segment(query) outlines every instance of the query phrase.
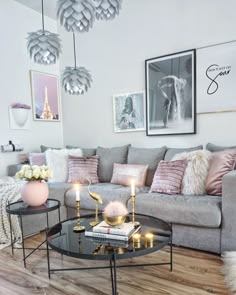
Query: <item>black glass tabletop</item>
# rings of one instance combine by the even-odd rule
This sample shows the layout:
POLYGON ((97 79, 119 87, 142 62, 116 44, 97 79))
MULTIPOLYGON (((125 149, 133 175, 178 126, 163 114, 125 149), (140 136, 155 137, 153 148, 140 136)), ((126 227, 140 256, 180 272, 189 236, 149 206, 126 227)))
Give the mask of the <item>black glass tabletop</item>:
MULTIPOLYGON (((106 238, 98 238, 85 236, 85 232, 79 233, 73 231, 73 227, 77 224, 77 218, 68 219, 57 224, 50 229, 47 234, 48 243, 51 248, 62 254, 83 259, 105 260, 109 260, 115 251, 117 259, 127 258, 144 255, 159 250, 171 242, 172 230, 171 225, 159 219, 146 215, 136 214, 136 220, 140 222, 140 228, 137 233, 140 233, 140 241, 134 240, 134 236, 131 236, 128 241, 108 239, 106 238), (148 233, 153 238, 151 242, 147 238, 148 233)), ((85 226, 86 231, 92 231, 92 227, 88 224, 94 219, 94 215, 89 215, 81 218, 80 224, 85 226)), ((127 217, 126 222, 131 222, 132 217, 131 215, 127 217)), ((101 222, 102 220, 102 215, 98 215, 101 222)))
POLYGON ((39 214, 49 212, 59 208, 60 206, 60 201, 55 199, 48 199, 43 205, 39 206, 30 206, 28 205, 22 201, 18 201, 7 205, 6 208, 7 213, 15 215, 28 215, 39 214))

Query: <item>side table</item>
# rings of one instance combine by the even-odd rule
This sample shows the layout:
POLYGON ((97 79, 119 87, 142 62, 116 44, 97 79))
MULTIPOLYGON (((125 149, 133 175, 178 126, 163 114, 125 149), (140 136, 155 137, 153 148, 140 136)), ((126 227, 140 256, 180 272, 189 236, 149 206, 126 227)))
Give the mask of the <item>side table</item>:
MULTIPOLYGON (((18 201, 13 203, 8 204, 6 207, 6 211, 8 214, 10 226, 11 239, 12 255, 14 255, 14 243, 12 234, 12 230, 11 215, 18 215, 19 217, 21 231, 22 237, 22 246, 23 254, 24 267, 26 267, 26 259, 33 253, 37 250, 40 250, 40 247, 46 242, 46 239, 35 248, 25 248, 24 237, 24 230, 23 226, 22 217, 24 215, 32 215, 45 213, 46 215, 46 224, 47 230, 49 227, 49 221, 48 216, 49 212, 56 210, 58 210, 58 219, 60 223, 60 206, 61 204, 59 200, 53 199, 48 199, 43 205, 39 206, 32 207, 28 205, 22 201, 18 201), (30 253, 26 255, 25 250, 32 250, 30 253)), ((48 244, 46 249, 41 249, 42 250, 47 250, 48 252, 48 244)))

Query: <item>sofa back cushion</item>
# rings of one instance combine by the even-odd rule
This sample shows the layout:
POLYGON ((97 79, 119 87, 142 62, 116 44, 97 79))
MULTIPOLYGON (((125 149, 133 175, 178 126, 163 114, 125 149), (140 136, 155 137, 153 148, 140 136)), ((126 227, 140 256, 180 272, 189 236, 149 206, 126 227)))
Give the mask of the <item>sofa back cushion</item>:
POLYGON ((88 157, 95 156, 96 154, 96 148, 87 148, 77 147, 69 145, 67 145, 66 148, 69 149, 74 149, 81 148, 83 153, 83 157, 88 157))
POLYGON ((135 179, 135 186, 140 187, 145 186, 146 177, 147 173, 148 165, 144 165, 120 164, 114 163, 112 179, 111 178, 111 183, 116 184, 118 184, 126 186, 130 186, 131 184, 131 179, 135 179))
POLYGON ((67 149, 53 150, 49 149, 45 151, 47 165, 48 165, 52 172, 52 176, 49 180, 49 182, 67 182, 68 178, 68 157, 69 155, 78 156, 82 156, 82 150, 80 149, 69 150, 67 149))
POLYGON ((79 182, 82 184, 88 184, 88 179, 90 179, 91 183, 94 184, 98 183, 98 173, 97 175, 98 167, 98 158, 97 156, 87 157, 79 157, 69 156, 68 161, 68 182, 79 182))
POLYGON ((154 176, 153 182, 151 187, 150 192, 156 192, 170 194, 179 194, 181 191, 181 186, 184 173, 187 165, 187 161, 185 160, 177 160, 169 162, 165 161, 160 161, 154 176))
POLYGON ((124 145, 126 146, 108 148, 100 147, 102 146, 97 147, 97 148, 96 154, 99 158, 98 174, 99 182, 110 182, 112 177, 113 171, 113 165, 114 163, 125 164, 127 163, 127 159, 128 149, 131 145, 124 145))
POLYGON ((215 152, 222 151, 228 149, 236 149, 236 146, 232 146, 228 147, 224 146, 219 146, 211 143, 207 143, 206 148, 207 150, 211 152, 215 152))
POLYGON ((236 149, 229 149, 231 150, 226 150, 218 152, 212 153, 212 158, 211 158, 209 171, 206 182, 206 192, 210 195, 222 195, 222 180, 224 175, 234 169, 236 157, 236 149))
POLYGON ((193 151, 188 153, 186 152, 178 154, 174 156, 173 160, 187 160, 187 165, 182 182, 181 193, 187 195, 203 195, 205 192, 206 182, 207 174, 208 176, 209 165, 212 153, 208 151, 204 150, 196 150, 198 151, 193 151))
POLYGON ((171 161, 175 155, 181 153, 185 152, 189 152, 197 150, 199 150, 203 149, 203 146, 201 145, 198 146, 189 148, 167 148, 167 149, 164 159, 166 161, 171 161))
POLYGON ((128 161, 127 159, 128 164, 148 165, 148 168, 146 180, 146 184, 147 186, 151 186, 155 172, 160 161, 163 160, 167 149, 164 145, 163 147, 159 148, 140 148, 130 147, 128 153, 128 161))
POLYGON ((40 149, 43 154, 46 150, 51 149, 56 150, 60 150, 63 148, 54 147, 50 147, 42 145, 40 145, 40 149))

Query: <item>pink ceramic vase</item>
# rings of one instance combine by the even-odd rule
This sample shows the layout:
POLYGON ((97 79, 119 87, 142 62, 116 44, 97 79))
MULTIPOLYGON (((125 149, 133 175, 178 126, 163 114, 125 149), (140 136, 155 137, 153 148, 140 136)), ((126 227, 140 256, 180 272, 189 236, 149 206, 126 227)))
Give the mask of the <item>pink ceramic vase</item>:
POLYGON ((46 201, 48 197, 48 187, 47 183, 38 181, 30 181, 26 183, 22 189, 21 193, 23 201, 30 206, 39 206, 46 202, 46 201))

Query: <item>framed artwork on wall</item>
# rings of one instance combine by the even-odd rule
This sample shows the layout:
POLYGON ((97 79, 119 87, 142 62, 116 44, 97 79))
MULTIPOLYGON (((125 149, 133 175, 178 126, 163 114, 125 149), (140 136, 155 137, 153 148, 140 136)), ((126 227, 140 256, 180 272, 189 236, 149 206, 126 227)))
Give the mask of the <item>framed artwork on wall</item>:
POLYGON ((117 132, 143 131, 145 130, 145 106, 144 91, 133 92, 120 94, 113 96, 113 105, 114 127, 114 131, 117 132))
POLYGON ((235 72, 236 66, 236 42, 228 42, 228 43, 206 47, 197 50, 197 113, 223 112, 224 111, 236 111, 236 103, 235 94, 236 90, 235 83, 236 76, 235 72))
POLYGON ((160 135, 192 134, 196 133, 196 57, 195 50, 190 50, 181 52, 158 57, 145 60, 146 94, 146 102, 147 136, 160 135))
POLYGON ((59 86, 58 76, 46 73, 30 70, 31 89, 33 106, 33 119, 37 121, 61 121, 60 100, 59 93, 59 89, 58 84, 59 86))

